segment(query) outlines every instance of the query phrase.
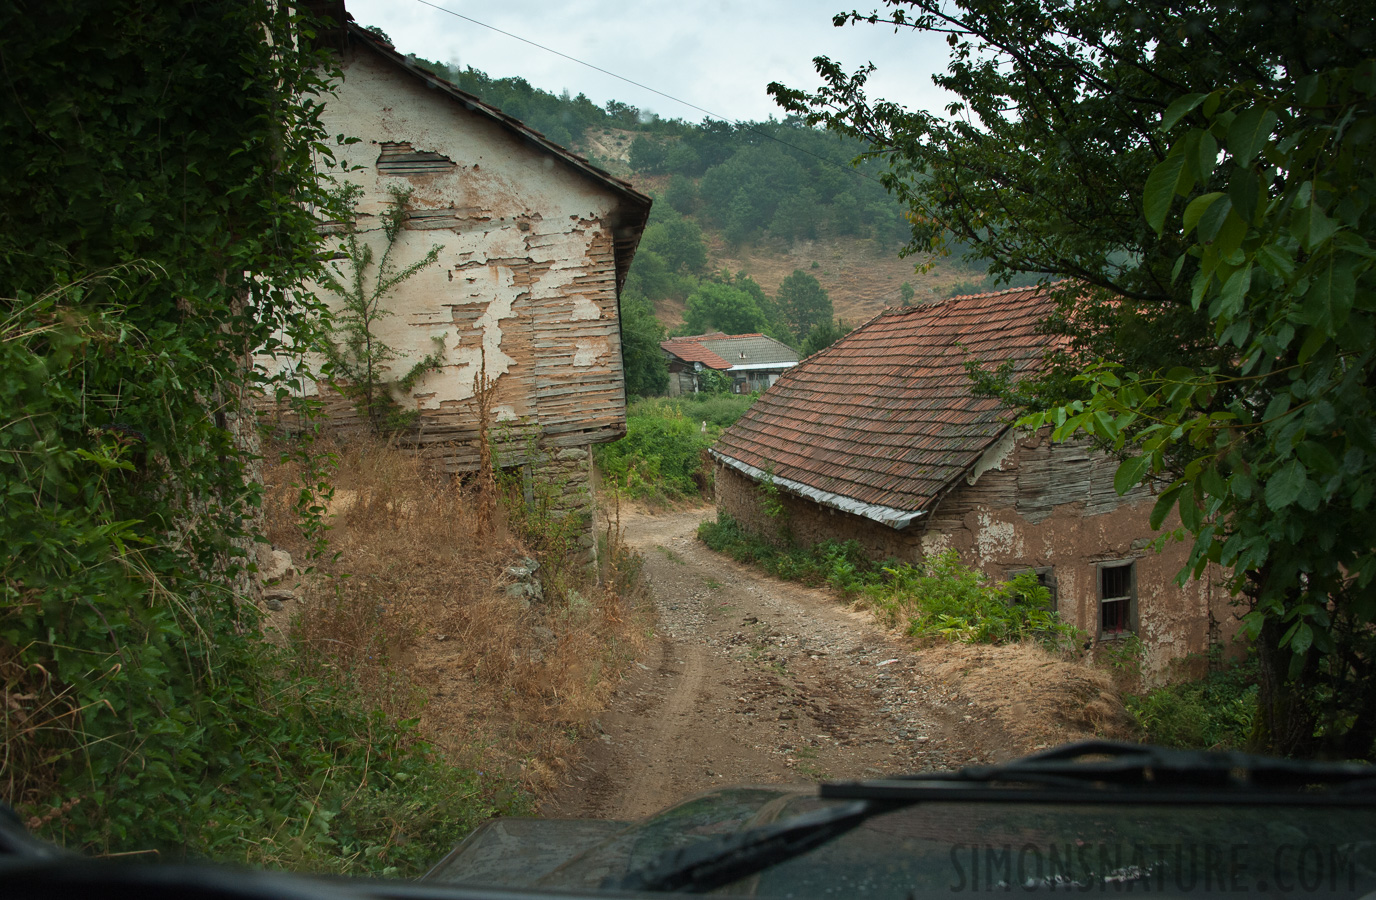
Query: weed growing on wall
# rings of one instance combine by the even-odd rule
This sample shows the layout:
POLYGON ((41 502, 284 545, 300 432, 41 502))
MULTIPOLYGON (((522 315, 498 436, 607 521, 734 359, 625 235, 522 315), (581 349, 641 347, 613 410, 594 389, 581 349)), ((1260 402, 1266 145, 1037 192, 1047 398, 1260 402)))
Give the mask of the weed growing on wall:
POLYGON ((352 400, 375 433, 401 431, 413 424, 419 412, 402 408, 395 398, 396 392, 408 393, 423 376, 443 364, 445 336, 434 337, 435 350, 416 361, 399 377, 393 374, 390 366, 405 355, 383 341, 376 330, 382 318, 394 315, 382 302, 401 285, 437 261, 440 247, 433 245, 423 257, 402 267, 395 258, 413 190, 392 184, 388 189, 391 199, 379 217, 384 242, 379 254, 360 231, 356 203, 363 190, 351 183, 342 188, 336 203, 347 212, 341 247, 345 260, 324 268, 319 284, 338 298, 339 306, 329 319, 329 338, 324 344, 331 382, 342 394, 352 400))

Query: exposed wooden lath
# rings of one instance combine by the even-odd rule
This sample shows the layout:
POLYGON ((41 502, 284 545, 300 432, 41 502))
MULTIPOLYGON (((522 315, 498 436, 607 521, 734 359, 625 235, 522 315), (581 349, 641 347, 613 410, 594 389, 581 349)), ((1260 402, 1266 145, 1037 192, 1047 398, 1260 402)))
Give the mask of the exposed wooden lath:
POLYGON ((438 153, 415 150, 409 142, 383 142, 376 164, 379 173, 388 175, 405 176, 426 175, 447 172, 455 168, 457 163, 438 153))

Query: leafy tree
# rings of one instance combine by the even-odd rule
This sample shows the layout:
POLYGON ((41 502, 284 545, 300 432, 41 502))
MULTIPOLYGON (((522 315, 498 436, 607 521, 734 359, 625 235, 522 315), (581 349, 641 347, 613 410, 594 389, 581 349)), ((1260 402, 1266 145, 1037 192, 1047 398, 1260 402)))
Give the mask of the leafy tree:
POLYGON ((915 295, 915 290, 913 286, 910 282, 904 281, 900 288, 901 305, 905 307, 911 306, 915 295))
POLYGON ((796 268, 781 284, 776 294, 776 300, 784 322, 797 340, 804 340, 814 328, 820 325, 830 325, 833 315, 833 305, 827 293, 813 276, 796 268))
POLYGON ((842 17, 946 34, 953 50, 948 72, 935 80, 960 97, 951 120, 865 99, 866 68, 848 76, 830 59, 816 60, 827 85, 814 94, 770 86, 783 105, 866 142, 891 161, 884 182, 910 207, 915 249, 939 248, 951 235, 1000 277, 1024 272, 1060 277, 1061 313, 1050 325, 1071 340, 1040 382, 1006 392, 1066 436, 1080 429, 1131 456, 1118 471, 1120 490, 1151 476, 1165 485, 1152 522, 1174 509, 1193 538, 1193 571, 1212 560, 1229 567, 1250 611, 1245 621, 1262 660, 1260 742, 1286 753, 1309 753, 1323 743, 1340 752, 1369 754, 1376 736, 1376 684, 1372 684, 1373 546, 1371 505, 1376 456, 1372 409, 1371 172, 1373 139, 1372 4, 1305 0, 1256 5, 1087 2, 1075 3, 889 2, 885 15, 842 17))
POLYGON ((810 356, 828 347, 853 330, 842 319, 835 322, 826 322, 813 327, 803 342, 799 352, 804 357, 810 356))
POLYGON ((783 198, 777 205, 768 226, 768 230, 771 235, 791 241, 802 239, 816 238, 818 233, 818 222, 822 218, 816 192, 808 188, 804 188, 783 198))
POLYGON ((664 162, 664 169, 671 173, 684 176, 694 176, 702 173, 702 162, 696 150, 685 142, 679 142, 668 148, 664 162))
POLYGON ((664 261, 669 270, 677 274, 701 274, 707 266, 707 251, 700 228, 696 223, 675 214, 649 225, 643 233, 638 252, 648 251, 658 254, 664 261))
POLYGON ((376 256, 373 246, 358 231, 355 204, 360 188, 349 184, 340 201, 350 212, 341 246, 348 271, 344 271, 337 262, 330 265, 321 276, 320 285, 338 297, 341 306, 330 319, 325 354, 331 366, 330 380, 347 397, 353 400, 376 434, 408 428, 419 414, 414 410, 404 410, 395 398, 396 391, 409 392, 424 375, 441 367, 444 356, 444 336, 435 337, 436 349, 411 365, 399 378, 393 374, 391 364, 404 356, 381 339, 376 329, 379 320, 394 314, 383 302, 400 285, 436 262, 441 248, 434 244, 422 258, 400 268, 393 255, 405 221, 412 190, 393 185, 389 189, 391 200, 380 216, 384 242, 381 254, 376 256))
POLYGON ((624 291, 620 302, 622 350, 626 382, 626 391, 629 396, 649 396, 666 392, 668 385, 668 368, 660 342, 665 339, 665 329, 655 316, 653 305, 644 295, 624 291))
POLYGON ((633 171, 649 174, 663 174, 667 149, 661 141, 639 135, 632 142, 629 149, 629 163, 633 171))
POLYGON ((664 202, 671 208, 683 215, 688 215, 692 213, 696 202, 696 190, 692 182, 682 174, 673 174, 664 195, 664 202))
POLYGON ((0 529, 7 559, 0 571, 0 670, 8 696, 30 695, 26 710, 11 704, 4 717, 6 801, 42 819, 44 836, 99 851, 160 847, 174 854, 211 855, 245 839, 236 823, 291 820, 307 800, 293 787, 321 774, 305 764, 314 746, 346 767, 351 753, 330 709, 287 683, 275 683, 252 609, 234 595, 260 489, 246 479, 250 457, 234 435, 246 394, 275 387, 244 364, 248 350, 312 338, 315 305, 296 290, 316 269, 320 243, 311 209, 331 208, 314 157, 330 158, 316 97, 328 90, 329 61, 297 42, 299 23, 283 3, 110 1, 96 4, 61 2, 0 6, 0 55, 6 71, 0 199, 0 491, 6 499, 0 529), (311 718, 312 736, 303 751, 303 718, 311 718))
POLYGON ((685 334, 699 334, 719 331, 729 334, 762 333, 769 325, 768 320, 755 299, 747 291, 725 284, 707 282, 699 286, 688 299, 683 329, 685 334))

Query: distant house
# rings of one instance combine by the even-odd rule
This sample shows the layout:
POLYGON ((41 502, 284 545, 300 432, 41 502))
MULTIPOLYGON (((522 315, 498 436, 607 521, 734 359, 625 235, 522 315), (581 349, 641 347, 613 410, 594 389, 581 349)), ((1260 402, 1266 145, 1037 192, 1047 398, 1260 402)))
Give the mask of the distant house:
POLYGON ((1034 287, 888 310, 789 371, 722 436, 713 449, 718 509, 755 531, 778 539, 784 526, 793 539, 810 544, 826 539, 857 540, 875 556, 912 560, 955 548, 965 562, 1000 580, 1030 569, 1050 589, 1059 615, 1101 642, 1138 634, 1145 644, 1149 671, 1161 676, 1170 661, 1205 652, 1236 631, 1226 593, 1206 578, 1179 586, 1173 582, 1187 555, 1188 545, 1174 542, 1157 553, 1147 519, 1155 499, 1142 487, 1120 497, 1111 485, 1118 461, 1085 442, 1052 444, 1045 433, 1017 430, 997 400, 973 395, 964 364, 972 359, 990 367, 1010 360, 1015 375, 1029 374, 1041 363, 1049 338, 1036 330, 1052 308, 1051 298, 1034 287), (784 515, 767 516, 758 485, 772 481, 784 515))
MULTIPOLYGON (((410 210, 393 257, 401 267, 422 258, 433 245, 440 246, 439 261, 398 286, 382 300, 388 314, 376 323, 380 339, 405 354, 394 366, 400 373, 439 347, 441 364, 396 400, 421 414, 407 441, 451 472, 473 471, 478 465, 479 414, 474 388, 484 378, 491 386, 490 417, 503 444, 502 463, 557 477, 572 485, 569 506, 590 513, 590 447, 625 433, 625 395, 620 333, 619 293, 648 216, 651 199, 504 113, 414 64, 379 37, 349 22, 322 39, 340 52, 343 76, 322 115, 327 131, 359 139, 339 152, 347 170, 335 176, 360 187, 359 229, 378 253, 384 245, 378 214, 390 203, 390 186, 411 188, 410 210)), ((343 429, 362 424, 350 402, 332 393, 327 399, 331 420, 343 429)), ((338 20, 346 18, 340 3, 324 9, 338 20)))
POLYGON ((775 383, 783 372, 798 363, 797 353, 785 344, 762 334, 729 335, 717 332, 703 335, 674 338, 660 343, 667 357, 670 379, 668 391, 670 396, 696 392, 700 385, 700 373, 705 369, 723 372, 732 378, 733 393, 746 393, 767 389, 775 383))

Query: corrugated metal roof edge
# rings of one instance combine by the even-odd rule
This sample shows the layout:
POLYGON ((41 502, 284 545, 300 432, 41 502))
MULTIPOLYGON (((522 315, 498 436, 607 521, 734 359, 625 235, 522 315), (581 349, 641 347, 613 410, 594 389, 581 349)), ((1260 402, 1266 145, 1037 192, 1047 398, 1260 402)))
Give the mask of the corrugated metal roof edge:
POLYGON ((865 503, 846 496, 825 491, 788 479, 773 475, 748 464, 728 456, 714 449, 708 449, 712 457, 756 481, 767 480, 773 484, 823 505, 866 518, 900 531, 925 514, 925 510, 911 511, 898 509, 877 504, 865 503))

